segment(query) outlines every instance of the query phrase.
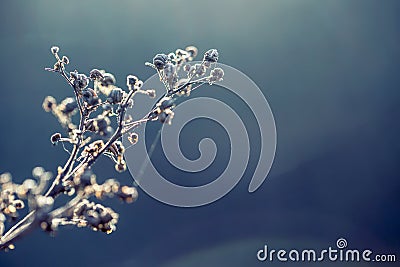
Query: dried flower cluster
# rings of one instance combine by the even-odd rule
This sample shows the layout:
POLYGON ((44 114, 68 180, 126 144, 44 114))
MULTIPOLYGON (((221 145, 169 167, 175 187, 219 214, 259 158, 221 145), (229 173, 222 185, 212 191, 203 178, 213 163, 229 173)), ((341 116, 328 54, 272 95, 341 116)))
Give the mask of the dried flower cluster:
POLYGON ((74 225, 78 227, 88 227, 96 231, 110 233, 116 229, 119 213, 94 201, 98 199, 117 197, 124 202, 131 203, 137 199, 138 193, 135 187, 120 184, 116 179, 110 179, 98 184, 92 166, 101 155, 109 157, 115 164, 116 171, 121 172, 127 170, 124 155, 125 149, 120 138, 126 134, 131 144, 135 144, 139 137, 134 131, 141 124, 152 121, 170 124, 174 115, 174 98, 184 95, 189 95, 191 91, 205 83, 212 84, 223 79, 224 71, 214 65, 218 59, 218 52, 214 49, 207 51, 199 64, 188 64, 197 56, 197 49, 192 46, 167 54, 157 54, 151 63, 145 64, 155 69, 166 90, 146 116, 139 120, 134 121, 129 116, 125 116, 127 109, 134 107, 134 94, 144 94, 154 98, 156 92, 151 89, 143 89, 143 82, 133 74, 126 77, 126 89, 118 88, 114 75, 103 70, 94 69, 87 75, 77 71, 67 72, 66 67, 70 62, 68 57, 59 55, 59 48, 55 46, 50 49, 56 61, 52 68, 45 68, 49 71, 60 74, 73 89, 74 97, 69 97, 59 102, 52 96, 47 96, 43 103, 44 110, 52 113, 66 130, 66 135, 56 132, 51 136, 50 141, 53 145, 59 144, 72 146, 68 159, 63 166, 59 166, 55 177, 40 167, 34 168, 32 172, 33 179, 27 179, 21 184, 13 183, 10 173, 0 174, 0 249, 13 249, 15 240, 37 227, 53 234, 63 225, 74 225), (60 194, 66 194, 69 199, 59 207, 54 207, 54 201, 60 194), (18 211, 27 207, 28 213, 18 222, 18 211), (186 72, 185 77, 179 77, 179 70, 186 72), (80 115, 76 124, 74 115, 80 115), (12 226, 6 231, 6 225, 12 226), (113 127, 112 121, 116 122, 113 127))

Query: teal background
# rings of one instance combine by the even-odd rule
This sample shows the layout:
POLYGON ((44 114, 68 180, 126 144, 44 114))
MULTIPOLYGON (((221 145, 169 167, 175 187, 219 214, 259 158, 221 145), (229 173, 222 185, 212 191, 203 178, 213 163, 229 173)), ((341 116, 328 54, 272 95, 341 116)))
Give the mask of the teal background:
MULTIPOLYGON (((258 159, 258 133, 249 109, 239 100, 207 88, 197 94, 214 95, 229 102, 248 119, 246 124, 253 139, 249 166, 240 184, 228 195, 212 205, 191 209, 175 208, 157 202, 141 191, 139 200, 134 205, 121 205, 115 200, 107 201, 120 215, 118 230, 109 236, 83 229, 65 227, 53 238, 38 230, 16 243, 16 251, 0 255, 0 266, 260 266, 278 264, 257 262, 255 253, 265 245, 275 248, 326 248, 334 245, 339 237, 346 237, 350 248, 371 249, 377 253, 395 253, 400 258, 400 220, 398 211, 400 194, 399 169, 400 150, 399 133, 400 2, 396 1, 344 0, 222 1, 4 1, 0 5, 0 77, 1 84, 0 107, 0 172, 10 171, 17 182, 29 176, 33 167, 39 165, 53 171, 68 157, 61 147, 53 147, 49 141, 50 134, 62 129, 51 115, 42 111, 41 102, 49 93, 59 99, 71 95, 71 90, 61 78, 43 70, 54 63, 49 48, 56 43, 71 60, 70 67, 87 73, 93 68, 103 68, 114 73, 122 87, 126 75, 132 73, 145 79, 154 73, 142 64, 155 54, 194 44, 203 52, 212 47, 220 51, 220 61, 241 70, 256 82, 268 100, 275 117, 278 137, 276 158, 268 178, 257 192, 249 195, 247 188, 258 159)), ((183 140, 188 157, 197 157, 196 143, 204 134, 201 129, 215 137, 219 148, 216 163, 206 176, 197 175, 196 182, 207 182, 223 170, 229 145, 223 142, 224 132, 219 126, 200 120, 184 130, 183 140)), ((117 177, 127 184, 133 182, 128 172, 117 176, 110 161, 104 160, 96 166, 99 178, 117 177)), ((189 183, 186 175, 174 176, 176 182, 189 183)), ((342 262, 317 266, 343 266, 342 262)), ((155 160, 161 160, 163 155, 156 155, 155 160)), ((377 264, 391 266, 396 264, 377 264)))

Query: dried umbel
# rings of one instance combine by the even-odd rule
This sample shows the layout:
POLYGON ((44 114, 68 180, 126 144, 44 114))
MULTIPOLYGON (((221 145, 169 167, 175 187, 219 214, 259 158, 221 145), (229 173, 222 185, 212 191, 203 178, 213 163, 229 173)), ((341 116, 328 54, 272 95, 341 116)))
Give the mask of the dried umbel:
POLYGON ((139 137, 135 130, 138 126, 151 121, 171 124, 174 116, 175 99, 183 95, 189 95, 191 91, 206 83, 211 84, 222 80, 224 73, 222 69, 215 67, 219 55, 216 49, 209 50, 204 54, 202 62, 191 66, 187 64, 198 54, 197 48, 191 46, 166 54, 161 53, 154 56, 152 63, 145 63, 156 71, 166 91, 144 117, 135 121, 125 115, 128 108, 134 107, 133 97, 137 94, 143 94, 152 98, 156 97, 155 90, 143 87, 143 82, 136 76, 131 74, 126 77, 126 89, 118 87, 114 75, 100 69, 94 69, 87 75, 76 70, 67 73, 66 66, 71 63, 68 57, 59 55, 60 49, 54 45, 51 50, 56 62, 53 67, 45 69, 61 75, 72 89, 73 97, 68 97, 58 102, 53 96, 46 97, 43 103, 43 109, 56 117, 65 130, 65 134, 56 131, 49 139, 54 146, 61 144, 64 149, 71 147, 67 161, 59 167, 55 176, 40 167, 35 167, 32 172, 32 178, 27 179, 20 184, 13 181, 9 173, 0 174, 0 249, 8 250, 13 249, 15 240, 36 227, 53 234, 62 226, 69 225, 80 227, 87 227, 93 230, 108 233, 115 231, 119 216, 114 210, 96 202, 96 200, 115 197, 126 203, 133 203, 139 195, 135 186, 123 185, 115 179, 108 179, 101 183, 94 172, 93 166, 100 156, 105 156, 114 161, 116 172, 124 172, 127 167, 124 155, 126 149, 120 139, 126 134, 131 145, 137 144, 139 137), (55 199, 63 193, 68 199, 58 207, 54 206, 55 199), (19 215, 22 209, 28 209, 27 215, 17 222, 19 215), (180 78, 180 69, 184 70, 185 76, 180 78), (6 232, 6 226, 11 226, 6 232))

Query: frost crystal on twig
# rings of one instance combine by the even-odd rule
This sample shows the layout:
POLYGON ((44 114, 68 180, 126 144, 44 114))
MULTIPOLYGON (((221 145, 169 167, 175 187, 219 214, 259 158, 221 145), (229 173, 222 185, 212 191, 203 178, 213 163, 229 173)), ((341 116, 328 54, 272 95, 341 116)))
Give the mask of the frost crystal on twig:
POLYGON ((139 93, 147 95, 152 98, 156 96, 154 90, 150 88, 144 89, 142 80, 131 74, 126 77, 126 90, 117 86, 115 76, 101 69, 94 69, 87 75, 76 70, 67 72, 66 67, 71 63, 67 55, 60 56, 60 47, 52 46, 51 51, 56 61, 52 68, 46 68, 48 71, 59 74, 73 90, 73 97, 68 97, 58 102, 53 96, 46 96, 42 106, 45 111, 53 114, 65 130, 65 134, 56 131, 49 139, 53 145, 61 145, 70 154, 63 166, 59 166, 55 176, 40 167, 35 167, 32 172, 33 179, 27 179, 20 184, 13 182, 11 175, 7 173, 0 174, 0 249, 7 250, 14 248, 14 242, 34 228, 39 228, 54 235, 60 226, 73 225, 107 233, 113 232, 120 216, 114 210, 96 202, 96 200, 115 197, 127 203, 135 202, 139 194, 134 186, 122 185, 115 179, 108 179, 102 183, 98 183, 92 166, 101 155, 106 156, 113 161, 117 172, 123 172, 127 169, 124 157, 125 148, 120 138, 127 133, 129 142, 133 145, 137 143, 139 136, 134 131, 138 126, 151 121, 157 121, 171 125, 174 116, 175 98, 182 96, 188 96, 191 91, 206 83, 211 84, 222 80, 224 73, 222 69, 215 67, 219 55, 216 49, 207 50, 200 64, 188 65, 198 54, 197 48, 190 46, 185 49, 178 49, 174 52, 166 54, 156 54, 151 63, 147 62, 146 65, 154 68, 166 90, 146 116, 138 120, 125 116, 127 109, 134 107, 134 96, 139 93), (67 200, 59 207, 54 207, 55 199, 62 194, 68 195, 67 200), (19 210, 28 209, 27 215, 18 221, 19 210), (186 73, 184 78, 178 76, 181 69, 186 73), (67 150, 64 144, 72 146, 71 151, 67 150), (74 120, 78 115, 78 123, 74 120))

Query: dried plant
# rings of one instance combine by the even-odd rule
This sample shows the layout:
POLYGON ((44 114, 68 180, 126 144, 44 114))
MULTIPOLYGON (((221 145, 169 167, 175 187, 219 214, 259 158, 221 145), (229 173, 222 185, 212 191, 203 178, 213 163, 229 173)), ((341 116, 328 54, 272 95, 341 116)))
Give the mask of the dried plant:
POLYGON ((75 70, 68 74, 65 67, 70 64, 68 57, 59 55, 59 48, 55 46, 50 49, 56 60, 53 67, 45 70, 61 75, 73 89, 74 97, 69 97, 58 103, 54 97, 48 95, 43 102, 44 110, 52 113, 66 130, 66 134, 54 133, 49 139, 55 145, 60 144, 70 153, 66 163, 58 168, 56 177, 41 167, 35 167, 32 172, 33 179, 25 179, 22 184, 13 183, 10 173, 0 174, 0 249, 5 250, 13 249, 16 240, 36 228, 40 228, 49 233, 55 233, 62 225, 74 225, 78 227, 88 227, 96 231, 110 233, 115 230, 119 214, 110 208, 94 202, 95 199, 102 199, 106 197, 116 197, 129 204, 137 199, 138 193, 135 187, 120 184, 116 179, 109 179, 99 185, 92 167, 99 157, 103 155, 114 161, 116 171, 121 172, 127 170, 124 155, 125 149, 121 141, 122 135, 128 135, 128 140, 135 145, 139 136, 133 131, 139 126, 152 120, 170 124, 174 114, 174 101, 178 96, 189 95, 191 91, 206 83, 211 84, 222 79, 224 74, 223 70, 217 67, 218 53, 215 49, 208 50, 199 64, 189 64, 197 54, 197 49, 192 46, 167 54, 157 54, 151 63, 145 63, 155 70, 166 89, 165 93, 142 119, 134 121, 125 115, 128 108, 132 108, 134 104, 133 98, 137 94, 144 94, 154 98, 156 92, 151 89, 144 90, 142 81, 133 75, 128 75, 126 79, 127 91, 119 88, 113 75, 102 70, 93 69, 88 76, 75 70), (54 206, 55 199, 63 193, 69 197, 58 207, 54 206), (25 216, 18 221, 19 210, 27 209, 25 216), (180 79, 178 72, 182 68, 186 73, 186 77, 180 79), (71 152, 66 149, 64 143, 72 146, 71 152), (116 120, 114 129, 111 120, 116 120), (73 122, 79 116, 78 124, 73 122), (88 87, 91 83, 93 88, 88 87))

